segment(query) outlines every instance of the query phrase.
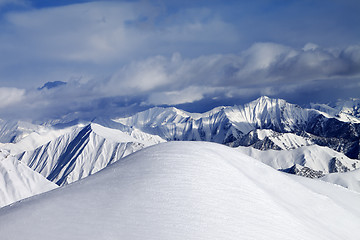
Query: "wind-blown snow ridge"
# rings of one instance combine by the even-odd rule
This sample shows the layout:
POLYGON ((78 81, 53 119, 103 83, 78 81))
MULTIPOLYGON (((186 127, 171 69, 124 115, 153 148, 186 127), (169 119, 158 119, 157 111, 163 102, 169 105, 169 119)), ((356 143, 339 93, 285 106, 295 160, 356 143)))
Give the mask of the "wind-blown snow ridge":
POLYGON ((356 240, 360 233, 360 209, 359 205, 360 195, 318 180, 312 189, 302 182, 302 178, 286 175, 230 148, 219 144, 199 142, 172 142, 157 145, 135 153, 114 164, 102 171, 81 181, 8 207, 0 209, 0 234, 3 240, 26 239, 30 240, 55 239, 178 239, 290 239, 322 239, 327 240, 340 239, 356 240))

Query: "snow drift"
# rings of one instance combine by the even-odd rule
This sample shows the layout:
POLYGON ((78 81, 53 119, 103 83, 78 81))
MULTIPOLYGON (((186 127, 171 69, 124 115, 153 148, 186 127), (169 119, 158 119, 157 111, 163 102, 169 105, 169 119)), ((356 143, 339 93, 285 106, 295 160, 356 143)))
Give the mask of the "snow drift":
POLYGON ((360 194, 317 180, 306 179, 279 172, 264 164, 233 149, 219 144, 202 142, 171 142, 157 145, 139 151, 115 163, 103 170, 87 178, 61 188, 0 209, 0 235, 3 240, 30 239, 187 239, 319 239, 358 239, 360 232, 360 194))

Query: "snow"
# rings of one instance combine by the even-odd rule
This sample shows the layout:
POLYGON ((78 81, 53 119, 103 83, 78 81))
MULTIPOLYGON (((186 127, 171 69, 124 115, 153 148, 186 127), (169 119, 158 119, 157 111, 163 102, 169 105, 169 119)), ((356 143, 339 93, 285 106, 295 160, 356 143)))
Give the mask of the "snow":
POLYGON ((360 169, 357 169, 352 171, 344 173, 335 173, 329 174, 321 178, 321 180, 335 184, 342 186, 351 190, 356 191, 360 193, 360 169))
POLYGON ((125 142, 137 142, 143 144, 144 146, 148 146, 153 145, 153 142, 150 142, 143 138, 137 136, 141 135, 139 134, 137 135, 136 132, 131 135, 125 132, 115 129, 104 127, 98 124, 93 123, 92 122, 91 127, 95 134, 96 134, 106 139, 116 142, 120 143, 125 142))
POLYGON ((298 148, 304 146, 312 145, 314 144, 310 139, 291 133, 279 133, 269 129, 256 129, 256 130, 249 132, 250 137, 252 137, 256 135, 259 140, 264 140, 266 137, 278 147, 283 150, 286 150, 298 148))
POLYGON ((284 100, 280 99, 273 99, 263 96, 243 106, 237 106, 226 108, 225 112, 232 123, 236 125, 237 128, 244 133, 247 133, 256 128, 268 128, 272 125, 273 130, 280 131, 289 131, 306 122, 309 117, 309 113, 313 110, 303 109, 296 105, 288 103, 284 100))
MULTIPOLYGON (((221 107, 216 108, 206 113, 189 113, 172 107, 166 108, 155 107, 129 117, 113 119, 114 121, 128 126, 133 126, 144 132, 159 136, 166 140, 198 140, 229 144, 230 139, 238 139, 243 136, 256 129, 271 129, 276 132, 283 133, 300 133, 307 131, 312 134, 320 134, 323 138, 322 132, 314 126, 333 127, 325 124, 339 124, 338 128, 342 126, 346 128, 350 127, 345 123, 355 124, 360 122, 360 120, 355 118, 359 108, 354 102, 352 109, 343 107, 341 111, 332 108, 326 105, 316 104, 312 104, 313 109, 302 108, 297 105, 288 103, 284 100, 280 99, 272 99, 264 96, 244 105, 240 105, 221 107), (336 122, 340 120, 342 124, 336 122)), ((335 129, 324 129, 329 130, 333 133, 335 129)))
POLYGON ((334 107, 331 107, 325 104, 311 104, 311 108, 319 110, 324 116, 329 117, 335 118, 341 121, 345 122, 360 123, 360 99, 354 98, 347 100, 342 100, 338 101, 334 107))
POLYGON ((26 151, 16 156, 19 160, 51 181, 61 186, 62 185, 68 184, 88 176, 106 167, 110 164, 128 155, 145 147, 152 145, 152 143, 147 143, 143 140, 138 140, 118 130, 106 128, 96 124, 90 124, 83 127, 73 128, 72 132, 63 135, 31 151, 26 151))
POLYGON ((18 142, 12 143, 0 143, 0 147, 1 149, 5 149, 11 153, 9 154, 15 155, 25 151, 28 151, 33 150, 40 146, 49 142, 61 136, 69 133, 73 131, 77 128, 83 127, 85 126, 80 124, 72 127, 70 127, 62 129, 55 129, 51 128, 41 129, 41 131, 34 131, 25 136, 22 137, 18 142))
POLYGON ((24 121, 17 121, 13 120, 7 121, 0 119, 0 143, 16 142, 20 141, 23 138, 34 132, 40 133, 48 130, 48 128, 44 126, 39 125, 24 121))
POLYGON ((29 168, 24 164, 23 164, 13 157, 9 155, 9 153, 3 150, 0 150, 0 207, 7 205, 22 199, 51 190, 57 187, 57 185, 49 181, 45 178, 39 174, 29 168))
POLYGON ((0 209, 0 235, 2 240, 33 239, 39 240, 46 239, 192 239, 300 239, 353 240, 358 239, 360 232, 360 205, 360 194, 345 189, 322 181, 306 180, 279 172, 254 159, 228 147, 214 143, 198 142, 170 142, 153 146, 137 152, 117 162, 98 173, 72 184, 0 209), (308 181, 315 181, 312 186, 308 181))
MULTIPOLYGON (((316 145, 312 145, 310 146, 303 146, 296 149, 277 151, 279 150, 271 150, 271 149, 263 151, 250 147, 241 147, 235 148, 240 152, 250 156, 276 169, 286 169, 291 167, 296 164, 303 166, 308 167, 316 171, 321 171, 325 174, 335 171, 332 168, 332 162, 335 158, 341 162, 341 166, 346 168, 350 170, 353 170, 360 167, 360 161, 348 158, 343 154, 335 151, 329 148, 316 145)), ((336 169, 339 171, 341 169, 336 169)))
POLYGON ((303 109, 296 105, 288 103, 284 100, 280 99, 273 99, 266 97, 262 97, 242 106, 222 107, 218 107, 206 113, 189 113, 172 107, 166 108, 155 107, 126 118, 120 118, 114 119, 114 121, 128 126, 133 126, 145 132, 159 136, 167 140, 195 140, 210 141, 220 143, 226 143, 226 138, 232 135, 236 138, 240 135, 244 135, 255 129, 272 129, 279 132, 301 131, 304 127, 312 115, 320 114, 315 110, 307 109, 303 109))

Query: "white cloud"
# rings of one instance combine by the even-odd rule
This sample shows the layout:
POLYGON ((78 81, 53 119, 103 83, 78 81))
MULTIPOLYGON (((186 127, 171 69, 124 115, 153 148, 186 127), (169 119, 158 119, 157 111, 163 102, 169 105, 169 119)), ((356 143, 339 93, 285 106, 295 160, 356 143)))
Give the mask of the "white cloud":
POLYGON ((10 106, 20 102, 22 100, 23 100, 25 94, 25 90, 24 89, 10 88, 9 88, 4 87, 0 88, 0 108, 2 108, 10 106))
POLYGON ((272 43, 254 43, 248 50, 244 51, 243 55, 242 55, 245 59, 246 63, 242 70, 242 71, 247 73, 256 71, 261 70, 265 70, 269 68, 273 64, 280 61, 285 61, 290 58, 294 57, 298 53, 289 47, 283 45, 272 43))
POLYGON ((314 50, 318 48, 319 48, 319 46, 313 43, 307 43, 303 48, 302 50, 305 51, 309 51, 314 50))
POLYGON ((169 83, 169 78, 166 71, 167 63, 167 59, 161 56, 158 56, 141 61, 130 63, 114 74, 110 80, 105 84, 101 90, 103 92, 106 94, 117 95, 122 95, 135 94, 140 92, 149 91, 155 88, 169 83))
POLYGON ((233 47, 242 41, 235 25, 225 21, 211 10, 202 8, 186 9, 173 14, 161 14, 162 10, 154 10, 152 6, 142 3, 112 1, 114 2, 95 2, 19 12, 8 12, 1 23, 0 44, 0 80, 9 79, 23 88, 27 80, 33 89, 48 81, 68 81, 67 85, 60 89, 48 91, 1 90, 3 100, 0 107, 13 105, 29 109, 18 113, 41 112, 46 115, 91 111, 95 109, 115 108, 142 102, 146 105, 157 104, 175 105, 210 99, 233 99, 263 94, 275 96, 285 93, 296 94, 296 90, 319 80, 325 81, 337 78, 359 80, 360 68, 360 46, 353 46, 336 50, 309 43, 300 49, 278 43, 260 42, 251 45, 248 49, 240 51, 241 47, 233 47))
POLYGON ((198 87, 192 87, 194 86, 176 91, 171 91, 157 92, 151 93, 147 100, 146 104, 155 105, 177 105, 179 104, 190 103, 201 100, 203 99, 205 94, 210 93, 216 92, 216 88, 198 87))
POLYGON ((130 4, 105 2, 107 3, 91 2, 93 3, 78 4, 54 8, 49 8, 24 12, 9 13, 6 18, 9 26, 13 29, 8 33, 9 40, 14 40, 13 45, 19 46, 30 57, 35 57, 74 61, 91 61, 96 62, 115 59, 121 54, 126 53, 128 48, 137 41, 131 32, 126 29, 125 22, 136 19, 138 15, 130 4))

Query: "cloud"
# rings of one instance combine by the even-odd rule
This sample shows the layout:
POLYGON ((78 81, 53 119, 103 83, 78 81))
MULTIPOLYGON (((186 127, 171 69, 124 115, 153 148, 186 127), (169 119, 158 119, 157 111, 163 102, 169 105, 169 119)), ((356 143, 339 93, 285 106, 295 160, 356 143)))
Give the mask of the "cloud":
POLYGON ((218 51, 220 46, 236 46, 238 42, 238 33, 232 24, 224 21, 212 10, 201 7, 190 9, 185 8, 172 13, 167 9, 152 3, 136 2, 102 1, 20 11, 11 11, 6 13, 0 21, 0 49, 1 53, 0 60, 0 82, 17 87, 37 87, 48 81, 66 81, 70 78, 75 78, 110 75, 119 70, 119 66, 158 55, 169 56, 176 52, 193 57, 218 51))
MULTIPOLYGON (((327 93, 343 97, 353 96, 359 90, 360 66, 359 32, 348 30, 349 26, 356 26, 358 14, 354 15, 356 8, 353 3, 343 6, 337 2, 328 3, 321 9, 326 15, 319 15, 317 10, 297 1, 292 1, 284 5, 259 1, 232 1, 225 5, 220 1, 159 2, 147 1, 100 1, 74 4, 54 7, 28 8, 21 11, 11 10, 5 12, 0 19, 0 86, 12 87, 13 95, 3 95, 12 100, 1 108, 0 117, 6 116, 59 117, 70 113, 85 114, 90 117, 101 114, 115 114, 131 107, 143 108, 154 105, 170 105, 200 103, 210 107, 210 102, 234 104, 263 95, 292 98, 296 101, 302 101, 316 91, 318 96, 322 86, 327 93), (63 86, 53 89, 35 90, 46 83, 55 81, 68 82, 63 86), (339 5, 348 10, 346 16, 339 11, 330 19, 330 11, 339 5), (330 38, 334 46, 327 43, 330 38), (331 25, 331 31, 326 30, 331 25)), ((309 6, 318 5, 309 1, 309 6)))
POLYGON ((340 49, 326 49, 319 46, 296 49, 283 45, 271 43, 256 43, 246 50, 238 54, 225 54, 205 55, 193 58, 185 58, 179 53, 175 53, 171 56, 155 56, 122 65, 118 70, 107 76, 99 76, 69 79, 67 83, 55 88, 39 90, 3 89, 4 106, 13 105, 12 114, 9 109, 1 111, 2 115, 21 115, 52 118, 74 113, 92 118, 100 114, 117 114, 125 108, 133 107, 137 109, 157 105, 175 105, 199 102, 224 102, 236 104, 241 100, 255 98, 261 95, 266 95, 274 97, 286 97, 300 101, 304 101, 304 94, 316 93, 322 96, 327 92, 339 97, 353 94, 360 89, 360 47, 355 45, 340 49), (348 85, 354 85, 351 92, 347 87, 348 85), (324 93, 319 94, 323 89, 324 93))
POLYGON ((29 5, 27 1, 23 0, 0 0, 0 9, 5 6, 11 5, 16 6, 22 6, 24 7, 29 5))
POLYGON ((0 109, 6 107, 8 107, 12 105, 20 102, 24 99, 25 91, 24 89, 11 88, 7 88, 4 87, 0 88, 0 109))
POLYGON ((213 94, 217 89, 215 88, 192 86, 176 91, 170 91, 158 92, 150 93, 149 96, 144 104, 147 105, 177 105, 187 103, 192 103, 196 101, 202 100, 206 94, 213 94))

